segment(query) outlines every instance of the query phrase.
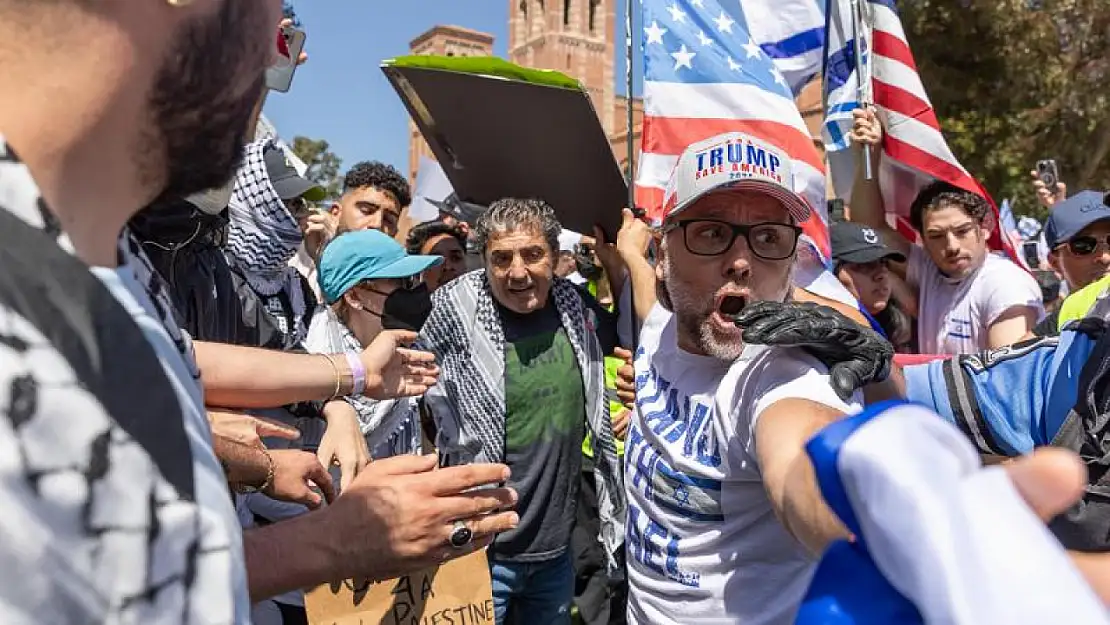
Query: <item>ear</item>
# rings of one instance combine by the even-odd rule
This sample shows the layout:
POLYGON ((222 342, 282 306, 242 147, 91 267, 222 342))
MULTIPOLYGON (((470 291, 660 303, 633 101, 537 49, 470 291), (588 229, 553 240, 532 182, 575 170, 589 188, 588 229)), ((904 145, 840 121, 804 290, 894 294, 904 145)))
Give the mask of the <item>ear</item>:
POLYGON ((1050 266, 1058 275, 1063 275, 1062 269, 1060 263, 1060 250, 1053 250, 1048 253, 1047 259, 1050 266))
POLYGON ((990 234, 998 227, 998 223, 993 211, 989 211, 983 218, 980 226, 984 233, 984 238, 989 238, 990 234))
POLYGON ((657 281, 661 283, 664 281, 664 272, 663 268, 666 261, 666 257, 667 253, 666 248, 663 244, 662 235, 658 233, 654 235, 656 238, 656 260, 654 268, 657 281))
POLYGON ((348 307, 355 310, 362 310, 363 306, 354 293, 353 287, 343 294, 342 298, 348 307))
POLYGON ((329 209, 329 213, 334 216, 338 217, 340 214, 342 208, 339 202, 334 202, 329 209))

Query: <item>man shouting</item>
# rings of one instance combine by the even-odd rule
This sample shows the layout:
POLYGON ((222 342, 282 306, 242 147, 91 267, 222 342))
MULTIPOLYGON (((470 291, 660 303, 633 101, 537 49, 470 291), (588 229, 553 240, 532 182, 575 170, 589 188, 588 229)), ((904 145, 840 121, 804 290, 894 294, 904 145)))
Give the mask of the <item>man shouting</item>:
POLYGON ((859 407, 838 398, 825 367, 802 350, 746 345, 732 318, 754 302, 788 299, 801 223, 811 208, 792 189, 792 161, 783 151, 741 134, 725 134, 691 146, 681 155, 668 186, 657 276, 661 282, 660 301, 645 322, 635 363, 637 400, 626 453, 626 482, 629 502, 628 547, 630 590, 629 621, 643 624, 736 623, 767 625, 792 623, 814 567, 813 554, 846 532, 821 500, 803 445, 813 432, 859 407))

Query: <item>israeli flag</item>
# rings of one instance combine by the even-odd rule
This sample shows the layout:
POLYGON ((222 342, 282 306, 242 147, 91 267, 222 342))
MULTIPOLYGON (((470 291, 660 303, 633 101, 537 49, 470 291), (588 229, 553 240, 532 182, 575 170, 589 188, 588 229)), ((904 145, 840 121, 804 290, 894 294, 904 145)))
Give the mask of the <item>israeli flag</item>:
POLYGON ((1001 466, 983 468, 974 449, 959 430, 922 405, 888 401, 824 428, 807 446, 823 497, 856 539, 834 543, 824 554, 796 619, 799 625, 917 625, 921 623, 1035 625, 1060 624, 1110 625, 1106 610, 1046 526, 1024 502, 1001 466))
POLYGON ((826 11, 826 44, 824 49, 823 84, 825 119, 822 128, 822 137, 828 158, 829 172, 836 197, 849 200, 856 167, 849 138, 853 123, 852 112, 861 106, 861 101, 870 101, 871 79, 867 43, 870 39, 866 23, 855 12, 867 10, 866 0, 858 0, 861 6, 851 0, 828 0, 826 11), (856 38, 859 38, 862 62, 858 62, 856 56, 856 38))
POLYGON ((823 56, 825 34, 824 0, 739 0, 744 22, 753 42, 759 45, 786 80, 795 96, 821 71, 823 56))

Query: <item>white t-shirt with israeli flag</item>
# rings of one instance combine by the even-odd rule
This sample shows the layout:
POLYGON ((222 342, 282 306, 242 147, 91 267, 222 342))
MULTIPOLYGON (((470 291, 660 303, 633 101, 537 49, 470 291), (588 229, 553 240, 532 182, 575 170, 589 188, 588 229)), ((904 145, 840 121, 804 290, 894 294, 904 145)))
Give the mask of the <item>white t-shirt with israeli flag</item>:
POLYGON ((755 426, 764 409, 783 399, 803 398, 852 414, 860 407, 842 402, 830 387, 825 367, 800 350, 749 346, 734 364, 687 353, 677 347, 674 316, 658 305, 645 322, 635 362, 637 403, 626 447, 626 485, 629 508, 627 553, 630 588, 629 623, 648 625, 741 623, 745 625, 790 625, 809 582, 815 562, 778 521, 763 485, 755 449, 755 426))

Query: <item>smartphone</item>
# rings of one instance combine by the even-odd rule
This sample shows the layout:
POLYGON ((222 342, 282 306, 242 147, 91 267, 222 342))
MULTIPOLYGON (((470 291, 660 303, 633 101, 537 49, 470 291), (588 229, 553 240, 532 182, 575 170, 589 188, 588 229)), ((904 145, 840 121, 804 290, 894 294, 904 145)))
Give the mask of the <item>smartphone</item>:
POLYGON ((1040 265, 1038 245, 1037 241, 1027 241, 1023 243, 1023 255, 1027 265, 1031 269, 1037 269, 1040 265))
POLYGON ((844 199, 829 199, 828 201, 827 208, 830 221, 831 224, 845 220, 845 204, 844 199))
POLYGON ((1058 192, 1059 180, 1057 165, 1056 161, 1051 159, 1037 161, 1036 166, 1036 171, 1039 178, 1045 185, 1048 191, 1054 195, 1058 192))
POLYGON ((271 90, 281 92, 289 92, 298 63, 297 62, 304 48, 307 33, 290 25, 278 29, 275 54, 275 60, 266 71, 266 87, 271 90))

